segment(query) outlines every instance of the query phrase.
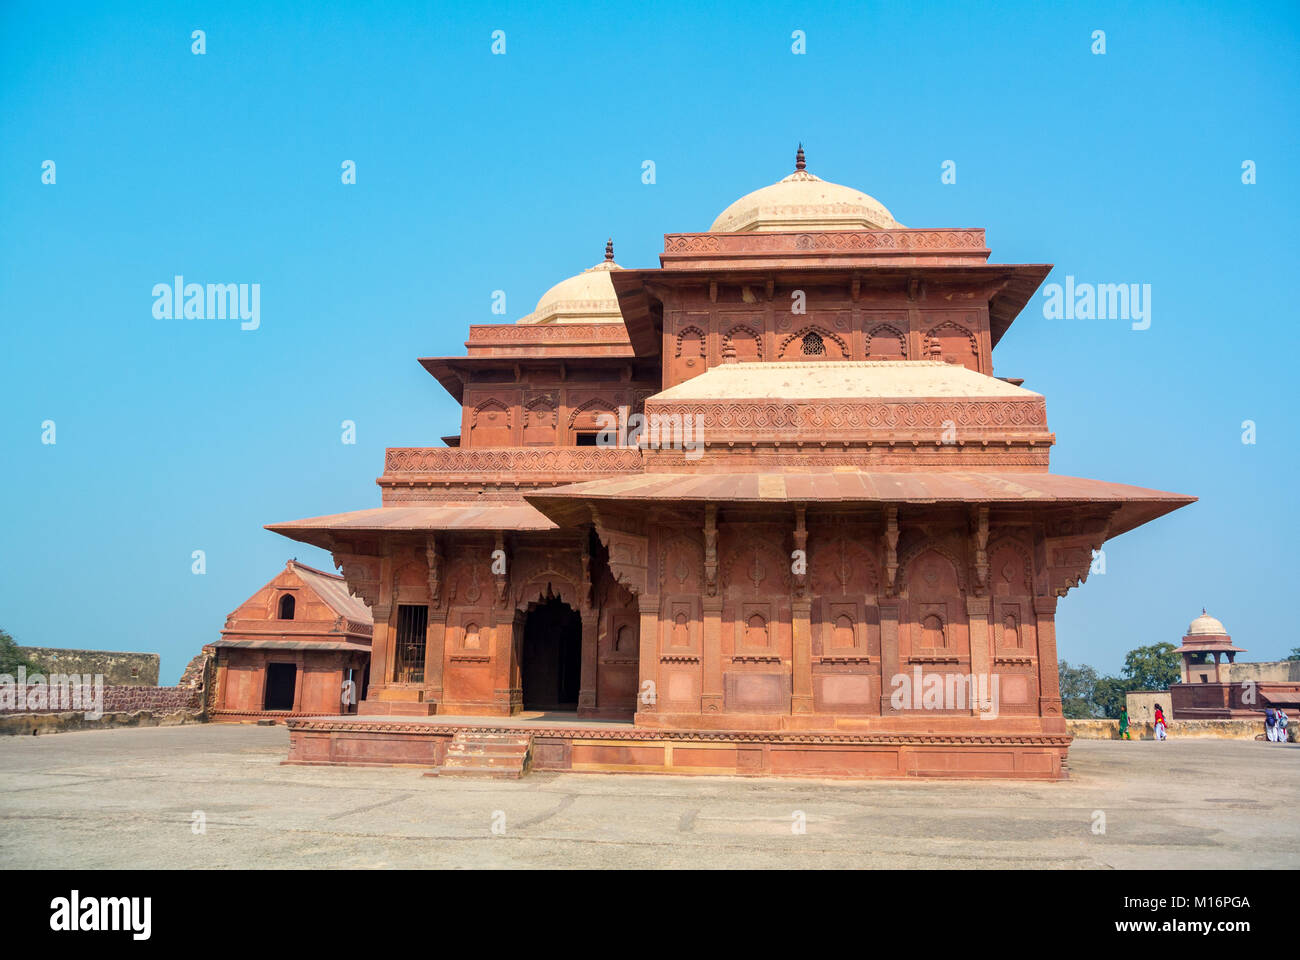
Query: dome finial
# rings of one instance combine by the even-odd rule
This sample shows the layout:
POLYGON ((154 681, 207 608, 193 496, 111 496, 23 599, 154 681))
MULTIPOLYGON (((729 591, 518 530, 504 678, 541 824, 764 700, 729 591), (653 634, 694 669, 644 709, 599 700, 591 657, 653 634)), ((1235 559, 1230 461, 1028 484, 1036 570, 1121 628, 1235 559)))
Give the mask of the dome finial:
POLYGON ((608 238, 605 250, 605 261, 610 262, 614 261, 614 256, 612 238, 608 238))
POLYGON ((801 171, 805 170, 806 164, 804 151, 800 141, 796 155, 796 170, 801 171))

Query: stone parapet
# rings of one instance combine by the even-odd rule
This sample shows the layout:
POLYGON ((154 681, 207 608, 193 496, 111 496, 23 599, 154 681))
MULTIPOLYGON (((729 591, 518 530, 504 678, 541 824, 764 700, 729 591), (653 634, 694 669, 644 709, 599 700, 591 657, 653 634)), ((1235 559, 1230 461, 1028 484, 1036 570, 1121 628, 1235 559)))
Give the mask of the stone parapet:
POLYGON ((494 447, 472 448, 435 447, 431 448, 387 448, 384 473, 378 480, 381 487, 415 483, 439 482, 458 483, 516 481, 524 485, 578 482, 602 476, 641 472, 643 468, 642 452, 637 448, 597 447, 494 447))

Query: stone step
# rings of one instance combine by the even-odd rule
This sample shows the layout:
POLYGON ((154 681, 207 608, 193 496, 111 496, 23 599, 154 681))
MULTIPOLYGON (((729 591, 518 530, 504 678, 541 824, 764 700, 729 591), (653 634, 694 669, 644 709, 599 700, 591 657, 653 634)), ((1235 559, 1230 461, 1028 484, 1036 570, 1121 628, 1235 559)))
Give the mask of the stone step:
POLYGON ((450 776, 518 778, 524 775, 531 759, 531 734, 474 733, 462 731, 457 733, 448 746, 442 765, 428 772, 426 776, 450 776))
POLYGON ((507 754, 522 754, 528 752, 531 745, 527 743, 497 743, 489 741, 457 742, 453 740, 448 752, 507 754))
POLYGON ((527 752, 513 752, 507 753, 493 752, 459 751, 449 749, 444 760, 444 764, 485 765, 496 765, 501 766, 522 765, 527 752))

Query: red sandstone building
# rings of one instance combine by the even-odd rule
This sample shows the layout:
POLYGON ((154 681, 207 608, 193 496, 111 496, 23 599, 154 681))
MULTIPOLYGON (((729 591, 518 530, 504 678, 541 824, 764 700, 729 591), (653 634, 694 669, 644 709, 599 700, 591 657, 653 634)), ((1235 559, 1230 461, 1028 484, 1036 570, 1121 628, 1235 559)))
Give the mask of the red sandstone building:
POLYGON ((493 747, 542 769, 857 776, 1063 777, 1068 744, 1058 685, 1055 617, 1058 601, 1087 577, 1093 552, 1106 541, 1194 500, 1187 496, 1049 473, 1050 433, 1043 397, 993 372, 992 351, 1050 271, 1048 264, 991 264, 983 229, 906 229, 874 198, 807 173, 801 150, 793 175, 735 201, 705 233, 667 234, 659 269, 622 269, 611 257, 554 287, 516 324, 471 326, 465 355, 419 361, 462 406, 461 431, 442 447, 388 449, 377 508, 270 525, 268 529, 326 549, 376 616, 370 686, 357 718, 291 721, 291 762, 414 762, 452 768, 493 747), (951 696, 922 697, 934 677, 959 695, 954 678, 975 678, 996 694, 996 709, 951 696), (538 711, 569 714, 532 722, 538 711))
POLYGON ((349 591, 343 578, 290 560, 284 570, 229 615, 219 641, 206 648, 214 658, 215 682, 211 695, 211 719, 222 721, 244 721, 320 715, 331 716, 355 711, 355 702, 364 694, 373 622, 368 607, 349 591), (344 683, 350 681, 357 692, 348 706, 344 704, 344 683))

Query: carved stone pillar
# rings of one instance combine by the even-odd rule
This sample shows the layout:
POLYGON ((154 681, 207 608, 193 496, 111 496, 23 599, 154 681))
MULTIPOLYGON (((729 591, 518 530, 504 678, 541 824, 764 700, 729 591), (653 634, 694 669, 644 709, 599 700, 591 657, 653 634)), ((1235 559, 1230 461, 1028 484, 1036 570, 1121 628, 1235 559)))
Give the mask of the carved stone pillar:
POLYGON ((443 677, 445 653, 446 624, 448 611, 442 600, 443 557, 439 540, 436 534, 431 534, 426 541, 427 586, 428 592, 428 614, 423 672, 424 680, 424 701, 437 705, 443 701, 443 677))
POLYGON ((792 600, 792 635, 793 639, 792 662, 792 689, 791 710, 793 714, 813 713, 812 673, 811 666, 811 598, 802 597, 792 600))
POLYGON ((637 699, 637 716, 656 713, 662 692, 659 688, 659 599, 657 595, 639 594, 637 600, 640 616, 639 641, 639 656, 640 660, 637 699))
POLYGON ((702 652, 703 668, 701 707, 703 713, 721 713, 723 709, 722 654, 722 631, 721 620, 723 601, 721 596, 706 596, 702 598, 703 630, 702 652))
POLYGON ((991 644, 990 627, 991 600, 987 597, 966 596, 966 609, 968 621, 970 650, 970 671, 974 678, 970 708, 971 714, 977 714, 981 712, 976 691, 983 690, 992 691, 991 675, 993 667, 993 653, 991 644))
POLYGON ((702 651, 702 684, 701 711, 706 714, 722 712, 724 700, 722 672, 722 629, 721 622, 723 599, 718 593, 717 516, 717 504, 710 503, 705 506, 704 528, 703 577, 704 595, 701 600, 703 622, 702 651))
POLYGON ((447 612, 446 608, 432 608, 429 613, 426 637, 424 675, 424 700, 429 703, 441 704, 443 700, 443 684, 447 612))
POLYGON ((373 628, 371 651, 370 684, 366 699, 375 699, 375 694, 379 693, 389 685, 392 666, 391 642, 394 631, 390 627, 390 619, 393 613, 393 604, 385 602, 372 606, 373 628))
POLYGON ((522 692, 513 681, 518 672, 516 663, 518 643, 517 639, 522 633, 522 614, 498 603, 492 606, 490 617, 492 622, 492 636, 490 672, 492 680, 494 714, 505 716, 513 715, 522 709, 522 692))
POLYGON ((217 666, 210 701, 216 710, 229 709, 234 709, 234 705, 227 705, 226 698, 229 652, 220 650, 217 654, 217 666))
POLYGON ((265 702, 265 689, 268 655, 263 653, 260 660, 260 667, 254 675, 252 703, 244 705, 239 705, 238 708, 244 710, 262 710, 265 702))
POLYGON ((581 639, 580 682, 578 705, 578 715, 589 715, 595 713, 597 709, 598 635, 599 611, 584 604, 581 614, 582 633, 581 639))
POLYGON ((901 601, 891 598, 879 600, 880 621, 881 677, 881 716, 887 716, 893 713, 890 701, 893 690, 892 684, 893 678, 901 672, 899 634, 899 624, 901 608, 901 601))
POLYGON ((1059 670, 1055 629, 1055 614, 1058 600, 1056 596, 1034 596, 1038 646, 1039 688, 1039 711, 1045 732, 1064 733, 1066 728, 1062 710, 1059 682, 1059 670))
POLYGON ((297 660, 295 675, 295 684, 291 711, 297 713, 303 711, 302 699, 304 682, 305 665, 300 654, 297 660))

